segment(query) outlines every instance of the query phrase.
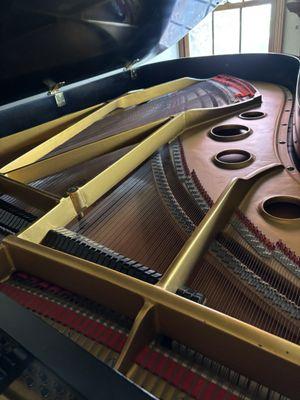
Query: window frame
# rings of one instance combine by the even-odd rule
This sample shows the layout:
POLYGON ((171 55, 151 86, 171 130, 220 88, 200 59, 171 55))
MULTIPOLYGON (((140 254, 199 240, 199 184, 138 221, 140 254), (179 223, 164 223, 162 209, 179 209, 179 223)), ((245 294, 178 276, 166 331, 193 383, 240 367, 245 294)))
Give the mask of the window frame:
MULTIPOLYGON (((269 47, 268 50, 269 52, 282 53, 283 36, 283 32, 285 11, 285 0, 242 0, 237 3, 233 3, 227 2, 218 6, 212 13, 212 55, 214 55, 214 14, 220 11, 234 9, 240 9, 239 44, 239 53, 241 53, 242 25, 242 9, 248 7, 260 5, 265 4, 272 4, 271 10, 270 31, 269 47)), ((179 57, 190 57, 190 47, 189 32, 179 43, 179 57)))

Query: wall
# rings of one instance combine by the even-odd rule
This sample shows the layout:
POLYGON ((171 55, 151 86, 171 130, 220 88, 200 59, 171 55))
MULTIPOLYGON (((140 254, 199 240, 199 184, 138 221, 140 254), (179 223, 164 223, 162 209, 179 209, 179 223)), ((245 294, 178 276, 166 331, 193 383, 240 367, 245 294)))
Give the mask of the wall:
POLYGON ((300 18, 294 13, 289 12, 291 11, 286 10, 285 15, 284 31, 283 40, 283 52, 289 54, 300 56, 300 18))

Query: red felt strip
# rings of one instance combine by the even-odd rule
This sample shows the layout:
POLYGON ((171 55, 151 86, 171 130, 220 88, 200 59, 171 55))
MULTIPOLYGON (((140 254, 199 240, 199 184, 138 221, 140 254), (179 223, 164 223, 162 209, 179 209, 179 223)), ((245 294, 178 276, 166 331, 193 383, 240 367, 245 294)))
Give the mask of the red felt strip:
POLYGON ((159 354, 156 370, 156 373, 160 376, 162 376, 164 369, 166 365, 167 361, 166 357, 165 357, 161 354, 159 354))
POLYGON ((150 354, 150 349, 147 347, 145 347, 141 350, 143 351, 140 351, 135 360, 141 367, 145 367, 146 361, 148 357, 149 352, 150 354))
POLYGON ((219 386, 213 383, 210 383, 206 389, 203 395, 203 400, 209 400, 213 398, 214 398, 214 394, 218 391, 219 391, 219 386))
POLYGON ((196 384, 193 388, 192 393, 191 391, 191 396, 197 399, 199 398, 199 396, 202 392, 206 384, 206 380, 202 379, 204 378, 199 377, 196 384))
POLYGON ((181 386, 182 390, 185 392, 189 393, 191 389, 196 383, 197 379, 196 374, 190 371, 188 371, 186 376, 185 377, 184 381, 181 386))
POLYGON ((234 95, 237 97, 253 97, 255 93, 255 89, 245 84, 243 81, 229 76, 219 75, 211 79, 220 83, 225 86, 230 87, 238 91, 239 92, 234 95))
POLYGON ((238 397, 234 395, 231 395, 228 400, 238 400, 238 397))
POLYGON ((214 400, 225 400, 228 394, 228 392, 223 388, 221 388, 217 394, 214 400))
POLYGON ((167 368, 163 374, 162 373, 162 378, 168 382, 170 382, 171 383, 173 376, 177 367, 177 364, 172 360, 166 357, 167 361, 167 368))
POLYGON ((156 360, 158 357, 158 353, 152 351, 149 355, 148 361, 146 365, 145 364, 145 368, 151 371, 151 372, 155 372, 155 366, 156 360))
POLYGON ((158 352, 146 346, 138 355, 135 360, 137 364, 171 384, 178 389, 186 393, 190 396, 196 399, 213 400, 224 400, 226 396, 230 396, 230 400, 234 400, 237 398, 218 385, 203 378, 199 375, 188 368, 183 366, 166 355, 158 352))
POLYGON ((120 352, 126 340, 126 335, 104 325, 85 316, 79 314, 74 311, 59 305, 51 301, 24 291, 21 289, 4 284, 0 285, 0 290, 21 305, 55 321, 71 328, 95 341, 108 347, 118 352, 120 352))
POLYGON ((172 383, 174 386, 180 388, 181 386, 181 382, 184 375, 186 371, 185 367, 181 366, 178 362, 177 364, 177 367, 176 374, 173 376, 172 383))

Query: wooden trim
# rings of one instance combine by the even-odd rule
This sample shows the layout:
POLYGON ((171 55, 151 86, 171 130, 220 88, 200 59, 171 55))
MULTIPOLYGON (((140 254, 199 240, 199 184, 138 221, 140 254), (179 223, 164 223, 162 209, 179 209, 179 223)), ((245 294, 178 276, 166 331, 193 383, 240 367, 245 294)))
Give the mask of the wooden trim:
POLYGON ((242 9, 244 5, 244 0, 243 2, 239 8, 239 53, 241 53, 242 47, 242 9))
MULTIPOLYGON (((215 12, 226 10, 239 8, 243 8, 255 6, 260 5, 272 3, 275 1, 273 0, 254 0, 250 1, 242 1, 238 3, 229 3, 229 2, 218 6, 214 11, 215 12)), ((281 0, 279 1, 283 1, 285 0, 281 0)))
MULTIPOLYGON (((239 49, 239 53, 241 53, 242 17, 242 9, 248 7, 256 6, 266 4, 271 4, 272 8, 271 13, 270 27, 269 52, 276 52, 280 53, 282 51, 283 35, 284 26, 285 8, 285 0, 254 0, 246 1, 242 0, 238 3, 230 3, 228 2, 217 7, 212 13, 212 54, 215 55, 214 46, 214 13, 225 10, 236 9, 240 9, 240 32, 239 49)), ((180 57, 190 57, 190 50, 189 33, 179 42, 179 53, 180 57)))
POLYGON ((179 56, 180 58, 185 57, 190 57, 190 45, 189 34, 187 34, 184 38, 179 41, 179 56))
POLYGON ((214 17, 214 11, 212 14, 212 54, 215 55, 215 35, 214 22, 215 24, 214 17))
POLYGON ((272 2, 272 10, 270 28, 270 33, 269 52, 275 52, 280 53, 282 52, 283 34, 284 27, 285 11, 285 0, 276 0, 272 2))

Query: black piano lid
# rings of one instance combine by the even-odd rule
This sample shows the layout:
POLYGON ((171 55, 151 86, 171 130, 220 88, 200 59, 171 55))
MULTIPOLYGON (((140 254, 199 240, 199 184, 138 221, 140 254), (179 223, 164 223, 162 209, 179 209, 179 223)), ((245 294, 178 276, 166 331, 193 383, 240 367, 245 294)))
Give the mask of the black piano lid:
POLYGON ((73 83, 81 80, 126 66, 144 58, 156 55, 176 43, 209 12, 215 7, 218 0, 23 0, 6 0, 1 6, 0 51, 1 55, 0 72, 0 105, 47 91, 46 81, 73 83))

